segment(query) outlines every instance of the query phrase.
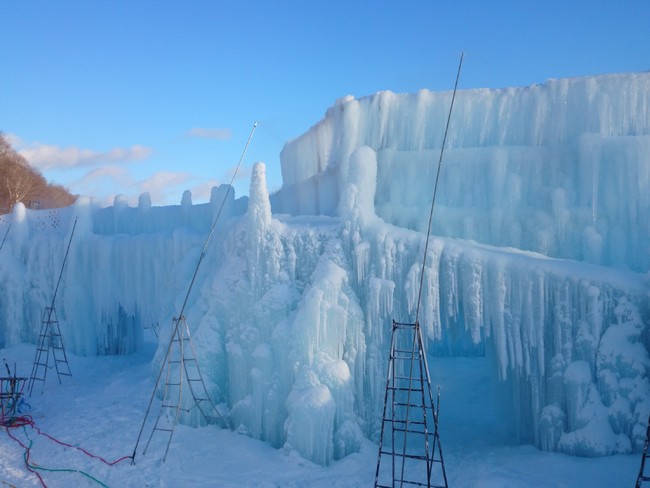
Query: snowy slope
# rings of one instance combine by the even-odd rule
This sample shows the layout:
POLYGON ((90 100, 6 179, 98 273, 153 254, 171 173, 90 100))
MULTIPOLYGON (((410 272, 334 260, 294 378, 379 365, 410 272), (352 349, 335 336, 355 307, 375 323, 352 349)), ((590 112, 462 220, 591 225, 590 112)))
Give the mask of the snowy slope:
MULTIPOLYGON (((165 447, 159 442, 133 466, 128 459, 111 467, 73 448, 66 448, 28 428, 11 429, 21 442, 33 441, 30 457, 31 464, 48 470, 37 470, 48 488, 79 487, 98 488, 103 486, 131 488, 184 486, 230 488, 242 487, 325 488, 356 488, 373 486, 377 453, 376 445, 366 440, 360 451, 326 467, 319 466, 283 449, 275 449, 266 443, 214 426, 195 428, 179 425, 166 463, 160 460, 165 447)), ((470 488, 486 487, 537 488, 587 486, 593 488, 609 488, 615 486, 633 486, 639 466, 639 455, 620 455, 594 459, 579 458, 557 453, 541 452, 531 446, 516 446, 508 441, 496 416, 484 359, 445 358, 436 363, 434 369, 443 373, 436 378, 446 392, 442 407, 443 445, 450 486, 470 488), (479 411, 468 406, 478 402, 484 407, 479 411)), ((110 462, 131 454, 152 384, 150 363, 153 343, 139 353, 123 356, 82 357, 71 354, 70 360, 75 382, 59 385, 54 379, 46 385, 45 391, 34 394, 25 408, 42 431, 58 440, 83 449, 110 462)), ((43 487, 37 477, 25 468, 22 447, 4 432, 0 434, 0 486, 43 487)), ((34 347, 23 344, 2 349, 2 357, 20 370, 30 370, 34 347)))

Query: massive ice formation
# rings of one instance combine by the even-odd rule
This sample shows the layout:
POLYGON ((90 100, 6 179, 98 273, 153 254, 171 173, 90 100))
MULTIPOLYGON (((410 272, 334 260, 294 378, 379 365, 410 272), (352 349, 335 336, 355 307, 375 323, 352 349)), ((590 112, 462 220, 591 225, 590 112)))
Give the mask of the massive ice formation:
MULTIPOLYGON (((457 96, 446 148, 433 234, 474 240, 497 246, 508 246, 536 251, 552 256, 646 271, 650 265, 647 243, 650 235, 650 221, 646 217, 650 208, 650 164, 650 75, 645 73, 556 80, 526 88, 463 91, 457 96)), ((432 183, 435 175, 451 94, 423 91, 402 96, 386 91, 364 99, 343 98, 328 110, 326 117, 304 135, 284 146, 282 154, 283 189, 274 197, 278 212, 336 215, 340 191, 346 186, 352 152, 365 145, 377 152, 378 168, 376 203, 377 214, 389 223, 417 230, 426 230, 432 183)))
POLYGON ((586 457, 641 449, 650 406, 650 345, 647 271, 650 265, 650 73, 552 81, 528 88, 458 92, 434 216, 433 236, 425 260, 423 255, 432 189, 450 93, 380 94, 360 99, 342 98, 311 131, 286 145, 282 153, 283 188, 269 196, 262 163, 254 166, 249 198, 236 199, 225 185, 214 190, 210 203, 194 206, 187 192, 179 206, 153 207, 145 194, 135 209, 118 197, 110 208, 98 208, 83 198, 71 209, 32 212, 17 204, 12 215, 0 217, 0 236, 12 224, 6 245, 0 252, 0 346, 36 339, 43 307, 48 306, 74 220, 77 226, 57 305, 67 346, 80 355, 130 353, 141 345, 145 328, 154 328, 162 338, 153 368, 157 373, 174 317, 182 303, 207 234, 222 204, 226 202, 185 313, 211 396, 227 410, 233 428, 324 465, 359 449, 363 436, 377 440, 381 417, 391 320, 413 320, 424 262, 421 319, 430 355, 487 356, 511 405, 503 411, 522 442, 586 457))

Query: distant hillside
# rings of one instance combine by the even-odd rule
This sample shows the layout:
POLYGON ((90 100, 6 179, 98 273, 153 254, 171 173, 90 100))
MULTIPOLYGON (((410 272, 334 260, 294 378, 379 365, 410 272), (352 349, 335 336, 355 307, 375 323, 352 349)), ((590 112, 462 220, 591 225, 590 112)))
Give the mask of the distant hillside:
POLYGON ((11 147, 4 135, 0 132, 0 214, 10 213, 16 202, 23 202, 27 208, 57 208, 71 205, 77 199, 65 187, 48 182, 37 169, 31 167, 27 161, 11 147))

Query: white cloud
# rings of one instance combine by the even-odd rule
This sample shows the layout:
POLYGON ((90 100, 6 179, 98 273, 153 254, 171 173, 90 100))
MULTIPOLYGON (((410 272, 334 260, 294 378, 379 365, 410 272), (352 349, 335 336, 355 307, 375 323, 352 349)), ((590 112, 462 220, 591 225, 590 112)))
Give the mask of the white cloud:
POLYGON ((212 188, 220 185, 220 182, 214 179, 212 179, 193 186, 190 190, 192 194, 192 203, 202 202, 206 202, 210 201, 211 194, 212 192, 212 188))
POLYGON ((152 202, 162 202, 171 201, 176 197, 179 203, 183 190, 180 188, 192 177, 187 173, 161 171, 154 174, 144 180, 138 182, 139 193, 149 192, 152 202))
POLYGON ((135 187, 135 183, 129 171, 124 167, 113 165, 107 165, 87 172, 80 178, 67 185, 73 193, 81 195, 93 197, 103 206, 113 205, 115 195, 127 193, 135 187), (124 191, 112 191, 115 189, 124 189, 124 191))
POLYGON ((188 180, 190 174, 182 172, 183 173, 175 172, 161 171, 154 174, 139 183, 144 192, 169 185, 178 185, 188 180))
POLYGON ((238 169, 236 165, 231 167, 230 167, 226 173, 227 177, 227 181, 229 184, 232 179, 233 182, 249 179, 251 175, 252 171, 252 164, 241 164, 238 169))
POLYGON ((103 206, 112 205, 115 196, 119 194, 127 196, 130 205, 137 206, 139 196, 143 193, 149 193, 153 205, 169 205, 180 204, 183 193, 187 188, 191 191, 193 203, 201 203, 209 201, 212 188, 221 184, 216 180, 202 181, 195 176, 184 172, 178 172, 160 171, 140 180, 135 179, 127 167, 115 165, 108 165, 88 171, 80 178, 68 185, 75 193, 95 198, 103 206))
POLYGON ((75 184, 85 186, 95 184, 95 182, 102 180, 111 180, 112 183, 127 186, 133 185, 134 182, 132 177, 126 169, 122 167, 113 165, 106 165, 92 170, 86 173, 82 178, 75 182, 75 184))
POLYGON ((36 143, 32 143, 24 146, 20 138, 10 135, 9 139, 13 147, 33 166, 43 171, 54 169, 72 168, 112 163, 137 161, 145 159, 151 155, 152 149, 139 145, 135 145, 128 148, 115 147, 107 151, 97 151, 71 146, 64 148, 55 145, 36 143))
POLYGON ((230 129, 218 128, 191 128, 187 133, 188 136, 192 137, 212 139, 221 140, 227 140, 231 139, 232 135, 232 131, 230 129))

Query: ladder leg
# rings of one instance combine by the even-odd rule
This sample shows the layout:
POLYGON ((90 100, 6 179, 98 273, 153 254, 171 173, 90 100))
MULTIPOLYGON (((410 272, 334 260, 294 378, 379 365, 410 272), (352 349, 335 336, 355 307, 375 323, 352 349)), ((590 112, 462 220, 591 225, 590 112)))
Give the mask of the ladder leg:
POLYGON ((635 488, 641 488, 644 481, 650 481, 650 476, 645 476, 645 462, 648 456, 648 452, 650 444, 650 417, 649 415, 643 453, 641 459, 641 463, 639 472, 636 483, 635 488))

